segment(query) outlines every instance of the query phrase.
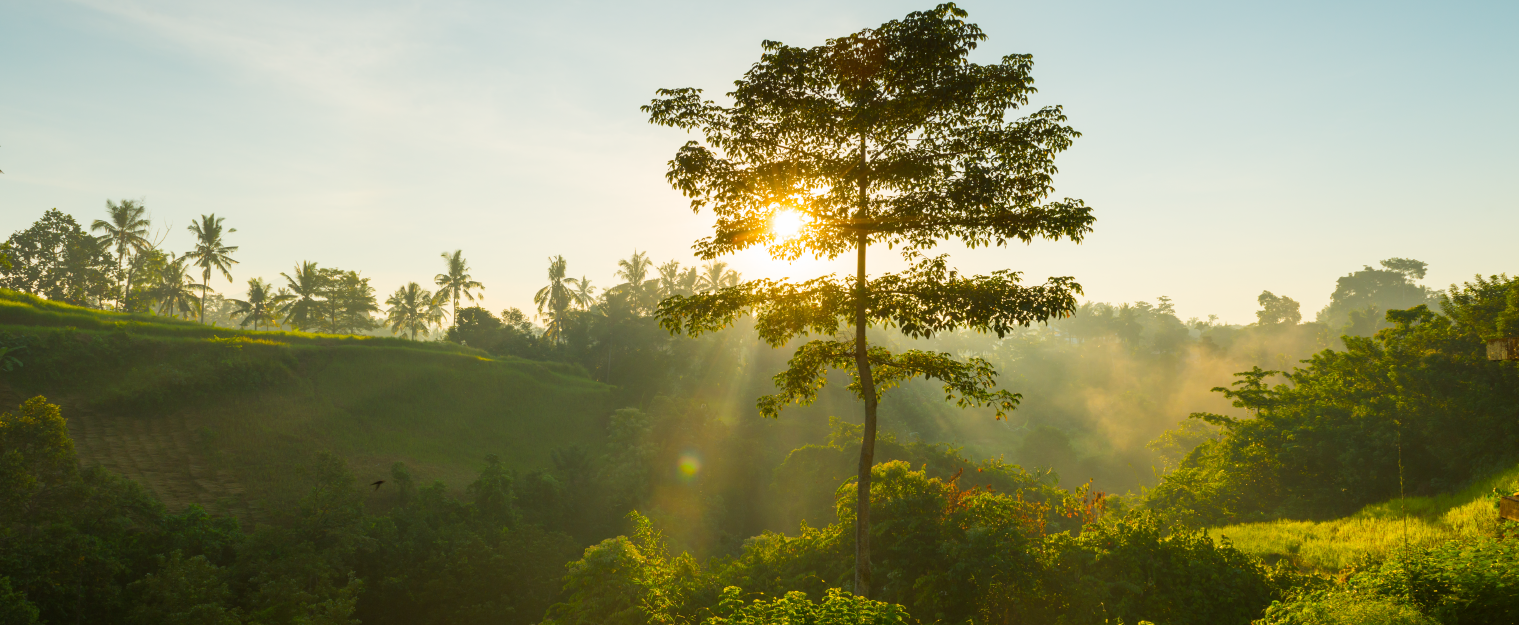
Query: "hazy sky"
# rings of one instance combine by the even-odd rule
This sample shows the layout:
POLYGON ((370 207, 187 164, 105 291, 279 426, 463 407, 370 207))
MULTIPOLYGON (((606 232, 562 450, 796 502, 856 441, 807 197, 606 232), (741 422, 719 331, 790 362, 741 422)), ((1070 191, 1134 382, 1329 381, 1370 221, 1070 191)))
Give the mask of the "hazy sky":
MULTIPOLYGON (((718 96, 757 59, 763 38, 810 46, 932 5, 900 2, 311 2, 0 1, 0 236, 25 227, 53 206, 86 223, 102 215, 106 198, 145 198, 156 224, 172 225, 164 245, 179 252, 191 246, 186 226, 200 212, 225 216, 241 263, 222 291, 240 293, 248 277, 274 279, 302 259, 361 272, 375 282, 381 299, 407 280, 431 283, 444 251, 463 248, 491 308, 529 307, 551 254, 566 255, 571 273, 610 287, 616 259, 637 249, 694 263, 689 247, 708 227, 663 180, 666 162, 687 136, 647 124, 639 109, 659 87, 701 87, 718 96)), ((1475 274, 1518 271, 1518 18, 1516 2, 969 2, 959 3, 990 36, 973 58, 988 63, 1007 53, 1034 53, 1038 105, 1061 103, 1084 136, 1058 160, 1057 196, 1081 197, 1096 209, 1096 232, 1081 246, 1048 243, 972 252, 946 247, 963 270, 1017 269, 1036 283, 1051 275, 1075 275, 1092 300, 1118 302, 1172 296, 1182 317, 1217 314, 1229 322, 1248 323, 1264 288, 1300 300, 1308 319, 1325 304, 1338 276, 1395 255, 1430 262, 1427 284, 1442 286, 1475 274)), ((758 253, 733 260, 744 274, 810 276, 833 270, 821 262, 779 266, 758 253)))

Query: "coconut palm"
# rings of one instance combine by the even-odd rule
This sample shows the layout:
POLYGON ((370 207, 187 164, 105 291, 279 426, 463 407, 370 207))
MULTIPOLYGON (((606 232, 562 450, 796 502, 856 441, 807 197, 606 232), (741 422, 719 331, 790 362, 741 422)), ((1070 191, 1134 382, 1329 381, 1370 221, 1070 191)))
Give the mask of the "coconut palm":
POLYGON ((632 256, 618 261, 618 269, 615 273, 616 277, 625 281, 613 288, 624 295, 639 308, 646 308, 652 306, 658 298, 659 278, 648 278, 649 271, 653 265, 647 254, 635 250, 632 256))
POLYGON ((435 282, 439 287, 438 296, 451 298, 453 305, 453 323, 457 326, 460 307, 460 300, 463 296, 466 301, 474 302, 475 298, 471 291, 484 288, 482 284, 472 280, 468 273, 469 268, 460 250, 456 250, 452 255, 446 252, 440 255, 446 260, 447 272, 435 275, 435 282))
MULTIPOLYGON (((119 204, 107 199, 106 206, 110 221, 98 219, 91 224, 91 232, 104 232, 103 238, 115 248, 118 260, 118 275, 122 274, 125 260, 130 253, 138 253, 152 246, 147 238, 150 222, 146 217, 146 209, 139 200, 122 200, 119 204)), ((130 289, 131 275, 127 274, 123 279, 122 293, 117 304, 118 309, 123 309, 130 289)))
POLYGON ((561 312, 567 309, 575 300, 575 296, 572 290, 576 283, 575 279, 566 277, 567 261, 563 256, 557 255, 549 258, 548 276, 549 284, 541 289, 535 294, 534 299, 538 311, 541 315, 548 312, 561 312))
POLYGON ((439 324, 444 316, 440 300, 415 282, 410 282, 399 289, 387 301, 387 321, 391 326, 393 333, 410 332, 411 339, 415 341, 419 331, 426 332, 429 327, 439 324))
POLYGON ((697 279, 697 291, 704 293, 715 291, 739 284, 740 274, 736 271, 728 268, 728 263, 720 261, 710 261, 704 265, 697 279))
MULTIPOLYGON (((187 229, 195 235, 197 240, 196 247, 186 255, 197 266, 202 268, 202 306, 200 322, 204 324, 204 302, 205 294, 209 289, 209 278, 213 268, 218 270, 231 282, 230 265, 239 262, 232 259, 230 255, 238 250, 238 246, 226 246, 222 239, 223 232, 222 219, 212 215, 201 215, 199 223, 193 222, 187 229)), ((237 229, 227 229, 226 234, 234 233, 237 229)))
POLYGON ((260 328, 260 323, 268 325, 276 321, 274 308, 276 296, 271 290, 271 285, 259 278, 251 278, 248 282, 247 300, 229 300, 235 305, 233 316, 243 315, 240 327, 245 327, 252 324, 257 332, 260 328))
POLYGON ((288 283, 282 290, 283 300, 276 309, 286 322, 298 330, 306 330, 320 323, 323 316, 321 297, 326 284, 326 277, 316 262, 304 261, 299 265, 295 266, 292 274, 281 273, 288 283))
POLYGON ((592 285, 592 282, 583 275, 579 280, 572 280, 573 286, 571 290, 573 303, 582 310, 589 310, 596 300, 595 292, 597 288, 592 285))
POLYGON ((678 294, 687 295, 694 295, 697 291, 697 286, 699 279, 699 270, 695 267, 689 267, 680 274, 677 282, 678 294))
POLYGON ((557 341, 563 328, 567 311, 577 300, 573 287, 578 283, 575 279, 566 277, 567 260, 562 256, 558 255, 549 258, 548 276, 550 283, 535 294, 534 300, 541 318, 547 318, 545 335, 557 341))
POLYGON ((158 276, 158 284, 153 290, 153 298, 159 302, 157 314, 162 315, 166 313, 184 315, 195 312, 200 301, 196 295, 196 291, 203 291, 203 286, 195 281, 188 271, 190 257, 186 255, 175 258, 171 255, 158 276))
POLYGON ((657 297, 662 299, 676 293, 678 289, 678 282, 681 272, 680 262, 676 260, 672 260, 657 267, 657 285, 655 290, 657 297))
POLYGON ((678 261, 672 260, 658 267, 659 276, 658 297, 662 299, 676 295, 690 296, 697 291, 698 269, 694 267, 682 269, 678 261))
POLYGON ((653 266, 653 261, 649 259, 647 254, 640 252, 636 249, 629 259, 618 260, 618 269, 614 276, 624 280, 626 284, 630 285, 635 293, 642 292, 648 282, 647 278, 649 269, 653 266))

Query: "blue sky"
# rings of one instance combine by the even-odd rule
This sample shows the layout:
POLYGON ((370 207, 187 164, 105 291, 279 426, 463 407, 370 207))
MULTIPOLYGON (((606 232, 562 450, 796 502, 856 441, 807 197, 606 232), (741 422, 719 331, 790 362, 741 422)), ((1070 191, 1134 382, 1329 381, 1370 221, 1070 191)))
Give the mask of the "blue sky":
MULTIPOLYGON (((610 287, 615 260, 637 249, 693 263, 689 246, 709 225, 663 182, 665 163, 687 136, 647 124, 638 109, 660 87, 694 86, 718 95, 757 58, 763 38, 809 46, 931 5, 899 2, 285 2, 5 2, 0 12, 0 235, 22 228, 54 206, 86 222, 101 215, 106 198, 145 198, 157 224, 173 224, 163 244, 174 251, 190 247, 186 224, 201 212, 225 216, 239 250, 233 293, 252 275, 273 279, 301 260, 363 271, 384 296, 406 281, 431 282, 445 250, 464 249, 492 309, 529 307, 551 254, 565 254, 573 274, 610 287)), ((1039 105, 1062 104, 1083 136, 1060 160, 1057 195, 1082 198, 1097 209, 1096 232, 1082 245, 1042 243, 971 252, 945 247, 964 270, 1018 269, 1037 282, 1051 275, 1075 275, 1092 300, 1116 302, 1172 296, 1181 314, 1249 323, 1262 289, 1299 299, 1307 318, 1325 304, 1338 276, 1395 255, 1430 262, 1427 284, 1441 287, 1477 273, 1518 272, 1518 17, 1516 3, 960 2, 990 36, 973 59, 986 63, 1008 53, 1033 53, 1039 105)), ((731 259, 747 276, 810 276, 834 270, 830 263, 776 264, 757 254, 731 259)))

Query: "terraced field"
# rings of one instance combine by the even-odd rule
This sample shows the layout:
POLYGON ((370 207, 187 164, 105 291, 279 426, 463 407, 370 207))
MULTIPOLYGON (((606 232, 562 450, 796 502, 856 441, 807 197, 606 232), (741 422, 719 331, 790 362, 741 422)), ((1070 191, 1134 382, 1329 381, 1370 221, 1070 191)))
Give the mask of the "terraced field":
MULTIPOLYGON (((60 404, 82 466, 98 465, 122 475, 145 487, 162 501, 173 512, 179 512, 191 504, 197 504, 214 513, 229 514, 246 521, 262 521, 258 505, 244 497, 245 489, 231 473, 216 467, 201 439, 202 424, 184 416, 113 417, 66 401, 60 404)), ((13 408, 26 398, 8 386, 0 386, 0 405, 13 408)))
POLYGON ((143 316, 105 313, 32 298, 0 289, 0 341, 21 346, 21 367, 0 375, 0 412, 38 394, 61 406, 82 465, 100 465, 145 486, 175 513, 192 504, 248 522, 266 520, 261 510, 287 509, 309 491, 308 470, 318 454, 330 453, 344 460, 360 484, 386 477, 393 462, 405 462, 419 483, 439 482, 461 489, 476 477, 487 455, 495 455, 511 468, 525 471, 549 465, 553 450, 572 447, 599 454, 605 418, 612 410, 609 388, 570 368, 516 359, 496 359, 458 346, 390 339, 229 330, 143 316))

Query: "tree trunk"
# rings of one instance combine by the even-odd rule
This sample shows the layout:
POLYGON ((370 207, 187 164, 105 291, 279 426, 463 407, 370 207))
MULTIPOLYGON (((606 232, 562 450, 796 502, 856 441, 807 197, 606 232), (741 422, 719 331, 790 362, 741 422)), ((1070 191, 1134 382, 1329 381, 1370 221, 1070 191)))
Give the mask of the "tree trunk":
POLYGON ((877 401, 874 381, 868 355, 866 332, 866 257, 869 238, 864 226, 868 217, 866 157, 866 140, 863 132, 860 147, 861 152, 860 173, 860 204, 858 215, 860 230, 857 243, 857 262, 855 320, 855 358, 865 407, 863 435, 859 462, 855 535, 856 543, 854 593, 862 597, 869 597, 871 584, 870 538, 870 492, 875 440, 877 428, 877 401))
MULTIPOLYGON (((130 283, 130 277, 124 277, 124 280, 121 297, 118 302, 118 311, 125 311, 125 303, 130 283)), ((123 271, 123 263, 125 254, 118 248, 119 255, 118 260, 118 276, 122 275, 123 271)))
POLYGON ((203 273, 203 285, 202 296, 200 300, 199 322, 204 326, 204 319, 206 295, 209 279, 209 269, 203 273))

